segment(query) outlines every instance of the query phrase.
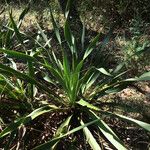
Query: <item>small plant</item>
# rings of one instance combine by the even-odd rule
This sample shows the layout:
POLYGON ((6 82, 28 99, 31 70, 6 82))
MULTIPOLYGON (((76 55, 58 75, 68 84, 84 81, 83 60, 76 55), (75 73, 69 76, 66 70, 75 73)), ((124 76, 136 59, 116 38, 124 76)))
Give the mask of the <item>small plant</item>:
MULTIPOLYGON (((85 29, 84 28, 81 41, 82 45, 82 50, 78 50, 76 47, 76 42, 75 38, 72 34, 67 17, 68 19, 70 2, 69 0, 68 2, 65 15, 66 19, 64 27, 64 31, 65 43, 69 46, 64 48, 64 40, 61 35, 60 31, 51 11, 50 12, 54 29, 55 34, 61 50, 61 58, 58 57, 50 44, 50 41, 45 34, 39 25, 38 26, 41 36, 45 41, 44 47, 41 43, 40 50, 33 54, 27 54, 10 50, 4 48, 0 48, 0 52, 4 53, 12 57, 26 61, 28 65, 29 71, 28 73, 24 73, 14 69, 4 64, 0 63, 1 77, 6 76, 7 78, 14 77, 22 82, 26 82, 26 83, 31 89, 27 91, 32 94, 28 94, 34 101, 33 91, 33 87, 36 86, 38 90, 46 93, 51 102, 46 104, 41 104, 30 113, 19 118, 15 121, 6 127, 0 134, 1 139, 10 134, 10 138, 12 138, 20 127, 25 126, 31 122, 36 118, 46 113, 51 112, 64 112, 68 113, 68 117, 65 120, 60 126, 55 133, 54 137, 50 140, 32 149, 38 150, 49 149, 57 149, 57 144, 64 138, 70 135, 73 135, 80 130, 83 130, 87 143, 88 142, 92 149, 99 150, 101 149, 101 146, 93 135, 91 125, 96 126, 96 131, 103 134, 110 143, 119 150, 123 150, 127 149, 119 138, 112 130, 102 119, 103 116, 107 116, 111 118, 116 117, 122 120, 128 121, 145 129, 150 132, 150 124, 140 121, 121 115, 109 112, 102 109, 95 105, 99 98, 105 95, 116 92, 120 91, 130 83, 135 81, 150 80, 150 72, 145 73, 139 77, 127 79, 120 79, 120 77, 124 72, 119 73, 119 72, 123 65, 119 64, 115 70, 110 72, 105 69, 101 67, 99 68, 93 65, 88 65, 88 58, 92 53, 96 45, 99 40, 100 34, 97 35, 85 49, 84 42, 85 29), (42 80, 41 82, 36 76, 37 72, 41 72, 42 80), (59 89, 60 92, 55 91, 50 88, 55 86, 55 89, 59 89), (45 80, 48 84, 43 84, 45 80), (104 78, 101 76, 104 75, 104 78)), ((17 33, 19 38, 21 34, 16 26, 14 26, 14 31, 16 28, 16 35, 17 33)), ((102 49, 105 43, 105 42, 101 45, 102 49)))
POLYGON ((130 31, 131 37, 124 38, 120 40, 121 50, 123 50, 123 55, 122 57, 123 59, 126 63, 126 68, 133 70, 134 70, 135 74, 136 74, 139 72, 137 71, 142 69, 143 72, 145 66, 150 63, 148 62, 149 58, 149 50, 150 44, 147 33, 146 32, 148 24, 141 20, 141 19, 139 16, 132 20, 131 19, 130 26, 130 31))
POLYGON ((123 50, 125 54, 125 61, 131 65, 132 64, 138 63, 141 57, 142 58, 144 56, 144 52, 147 52, 149 47, 150 47, 150 44, 148 40, 146 38, 143 42, 141 39, 136 39, 138 38, 133 37, 131 40, 127 41, 125 45, 123 50), (130 58, 132 59, 127 59, 130 58))

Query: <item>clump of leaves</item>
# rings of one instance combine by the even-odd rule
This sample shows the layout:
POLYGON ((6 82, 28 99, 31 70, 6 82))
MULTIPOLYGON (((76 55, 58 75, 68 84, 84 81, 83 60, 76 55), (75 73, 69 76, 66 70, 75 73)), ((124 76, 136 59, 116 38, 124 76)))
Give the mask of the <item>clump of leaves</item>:
MULTIPOLYGON (((40 106, 31 113, 19 118, 15 121, 6 127, 0 134, 0 139, 11 134, 10 138, 13 136, 16 129, 27 124, 32 121, 36 118, 46 113, 51 112, 70 112, 69 116, 65 120, 60 126, 57 130, 53 138, 45 143, 44 143, 32 149, 40 150, 47 149, 53 148, 52 149, 56 148, 58 143, 64 138, 71 134, 73 135, 80 130, 82 129, 87 141, 92 149, 99 150, 102 148, 94 136, 90 127, 91 124, 96 127, 98 132, 102 133, 111 144, 118 149, 122 149, 123 150, 127 149, 119 138, 106 123, 102 120, 102 116, 107 116, 111 118, 115 117, 132 123, 141 127, 150 132, 150 124, 139 121, 129 117, 114 113, 103 110, 95 105, 98 100, 101 96, 120 91, 130 83, 135 81, 150 80, 150 73, 148 72, 144 74, 139 77, 127 79, 120 79, 120 76, 125 72, 118 73, 122 67, 124 63, 117 66, 115 70, 110 72, 103 68, 92 65, 87 67, 87 62, 89 57, 92 53, 96 45, 99 40, 100 34, 97 35, 85 49, 84 42, 85 30, 84 28, 81 41, 82 45, 82 50, 78 50, 76 47, 76 41, 74 36, 73 36, 70 28, 68 19, 70 4, 71 1, 68 1, 65 15, 66 19, 64 27, 64 35, 65 39, 62 38, 59 28, 55 20, 51 11, 50 12, 55 33, 57 39, 60 46, 62 58, 58 58, 50 44, 50 41, 38 24, 38 27, 41 35, 45 41, 45 45, 43 46, 41 45, 40 51, 34 55, 30 55, 23 53, 5 49, 0 48, 0 51, 6 54, 10 57, 14 57, 28 62, 29 66, 29 73, 24 73, 20 72, 1 63, 0 66, 1 75, 9 77, 15 76, 15 78, 19 79, 26 82, 31 88, 29 92, 31 93, 30 95, 34 100, 33 91, 33 86, 35 86, 40 90, 46 93, 51 101, 50 103, 47 103, 40 106), (36 68, 39 72, 39 67, 44 81, 45 81, 49 84, 44 84, 45 82, 40 82, 36 76, 36 68), (51 87, 55 87, 61 91, 62 95, 58 92, 51 89, 51 87), (69 48, 64 48, 63 44, 64 40, 67 44, 69 48), (80 126, 74 127, 75 123, 80 126), (45 58, 45 50, 47 55, 45 58), (103 74, 105 77, 101 78, 103 74), (51 84, 52 86, 46 86, 51 84), (76 122, 73 121, 75 118, 76 122)), ((105 40, 101 45, 102 49, 107 40, 105 40)), ((21 34, 16 30, 18 34, 21 34)))
POLYGON ((139 16, 137 17, 131 21, 130 26, 131 39, 129 39, 125 40, 124 45, 122 48, 124 53, 124 59, 126 62, 126 67, 135 70, 143 70, 144 67, 150 63, 146 60, 148 60, 150 55, 149 54, 149 50, 150 44, 147 33, 146 34, 147 30, 148 23, 145 23, 139 16))

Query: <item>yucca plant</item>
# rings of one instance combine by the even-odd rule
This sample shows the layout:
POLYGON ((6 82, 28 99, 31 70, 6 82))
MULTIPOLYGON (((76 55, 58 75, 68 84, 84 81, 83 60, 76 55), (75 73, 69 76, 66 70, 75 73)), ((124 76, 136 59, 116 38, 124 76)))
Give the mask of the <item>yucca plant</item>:
MULTIPOLYGON (((124 63, 117 66, 115 70, 110 72, 105 69, 101 67, 94 66, 93 64, 88 65, 88 59, 92 53, 96 46, 99 40, 100 34, 97 35, 90 43, 86 48, 84 44, 85 29, 83 27, 82 39, 81 37, 82 49, 78 50, 76 46, 76 42, 75 38, 71 32, 68 19, 70 5, 72 1, 68 1, 65 15, 66 19, 64 27, 64 31, 65 43, 58 26, 54 18, 52 11, 50 9, 50 12, 54 29, 57 40, 60 46, 61 53, 59 57, 55 54, 55 52, 51 46, 50 41, 45 34, 39 25, 38 26, 41 36, 45 41, 45 45, 41 47, 42 51, 39 52, 39 55, 30 55, 23 53, 5 49, 0 48, 0 51, 12 57, 26 61, 30 64, 31 68, 30 69, 31 72, 28 74, 20 72, 1 63, 0 66, 1 76, 11 77, 15 76, 15 78, 25 82, 31 86, 35 85, 39 91, 45 92, 50 100, 50 102, 46 104, 43 104, 36 109, 31 113, 19 118, 15 121, 6 127, 0 134, 0 138, 2 139, 10 134, 12 138, 12 134, 19 128, 25 125, 44 114, 50 112, 64 112, 68 113, 67 117, 63 123, 60 126, 55 133, 54 138, 32 149, 38 150, 53 149, 57 149, 57 144, 64 138, 70 135, 74 135, 77 133, 81 134, 78 130, 82 130, 87 142, 91 147, 92 149, 99 150, 101 149, 100 143, 98 142, 93 133, 93 128, 98 132, 103 134, 110 143, 119 150, 123 150, 127 149, 126 147, 120 139, 104 121, 102 116, 107 116, 111 118, 115 117, 132 123, 150 131, 150 124, 125 116, 100 109, 96 104, 100 97, 113 93, 120 91, 132 82, 146 80, 150 80, 150 72, 145 73, 139 77, 127 79, 122 79, 120 78, 126 71, 119 73, 124 63), (36 77, 36 71, 33 72, 32 69, 36 70, 41 72, 42 81, 38 80, 38 77, 36 77), (66 49, 66 43, 69 46, 66 49), (52 87, 59 91, 51 89, 52 87), (44 50, 46 50, 46 57, 44 50), (101 78, 103 74, 105 77, 101 78)), ((101 48, 103 48, 107 41, 108 37, 107 37, 101 45, 101 48)))

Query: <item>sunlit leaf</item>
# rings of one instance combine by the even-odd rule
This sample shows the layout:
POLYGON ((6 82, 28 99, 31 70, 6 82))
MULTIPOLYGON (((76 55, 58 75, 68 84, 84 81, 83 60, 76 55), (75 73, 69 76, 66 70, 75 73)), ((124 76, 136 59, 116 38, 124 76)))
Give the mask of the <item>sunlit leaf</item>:
MULTIPOLYGON (((85 127, 84 129, 83 127, 83 131, 86 137, 87 141, 93 150, 101 150, 101 149, 99 145, 94 137, 88 128, 89 127, 85 127)), ((84 123, 81 119, 81 125, 84 125, 84 123)))
POLYGON ((0 138, 4 137, 5 136, 15 130, 20 126, 24 125, 31 121, 37 117, 45 113, 58 109, 56 106, 53 106, 50 105, 46 106, 39 108, 35 110, 31 113, 25 117, 20 118, 16 121, 13 123, 12 123, 7 127, 0 133, 0 138))
POLYGON ((46 143, 40 145, 32 149, 33 150, 38 150, 49 149, 59 141, 57 140, 59 140, 67 136, 80 130, 83 129, 83 128, 93 124, 97 122, 99 120, 97 119, 95 120, 90 122, 75 128, 67 132, 67 133, 60 136, 51 140, 52 141, 49 141, 46 143))
POLYGON ((112 76, 110 73, 103 68, 98 68, 97 70, 103 74, 108 76, 112 76))
POLYGON ((99 129, 110 142, 119 150, 127 150, 127 147, 126 149, 123 143, 118 137, 112 130, 104 121, 100 119, 101 118, 97 116, 94 112, 90 111, 90 113, 89 113, 91 118, 94 119, 99 119, 98 123, 97 121, 96 124, 99 128, 99 129))

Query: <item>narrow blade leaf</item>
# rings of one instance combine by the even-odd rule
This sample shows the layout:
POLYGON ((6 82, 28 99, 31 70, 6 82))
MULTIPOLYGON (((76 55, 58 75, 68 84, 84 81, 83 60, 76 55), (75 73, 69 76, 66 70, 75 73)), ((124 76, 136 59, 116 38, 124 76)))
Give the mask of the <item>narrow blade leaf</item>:
MULTIPOLYGON (((86 127, 82 129, 84 130, 83 131, 86 136, 87 141, 93 150, 101 150, 101 149, 95 138, 93 136, 89 129, 86 127)), ((84 123, 81 119, 81 125, 84 125, 84 123)))
POLYGON ((86 59, 90 54, 95 47, 97 42, 98 42, 99 39, 101 34, 99 33, 93 40, 88 47, 85 52, 83 59, 86 59))
POLYGON ((99 119, 98 123, 97 121, 96 124, 99 128, 100 130, 109 141, 119 150, 127 150, 124 145, 123 143, 118 137, 106 123, 97 116, 94 112, 90 111, 89 110, 90 114, 89 112, 91 118, 94 119, 99 119))
POLYGON ((47 106, 46 106, 39 108, 35 110, 31 113, 25 117, 23 117, 17 120, 16 122, 12 123, 7 127, 0 133, 0 138, 1 138, 7 135, 18 128, 19 126, 24 125, 29 122, 36 118, 37 117, 43 114, 54 110, 54 109, 58 109, 58 108, 54 106, 49 105, 47 106))
POLYGON ((98 68, 97 70, 103 74, 108 76, 112 76, 110 73, 103 68, 98 68))
POLYGON ((41 145, 34 148, 31 150, 38 150, 49 149, 55 144, 59 141, 57 140, 61 140, 60 139, 65 137, 78 131, 84 128, 85 127, 86 127, 95 123, 99 120, 97 119, 95 120, 80 126, 69 131, 65 134, 53 139, 50 141, 41 145))
POLYGON ((14 57, 25 61, 35 61, 35 58, 26 54, 19 52, 11 50, 4 49, 0 48, 0 52, 2 52, 10 56, 10 57, 14 57))

